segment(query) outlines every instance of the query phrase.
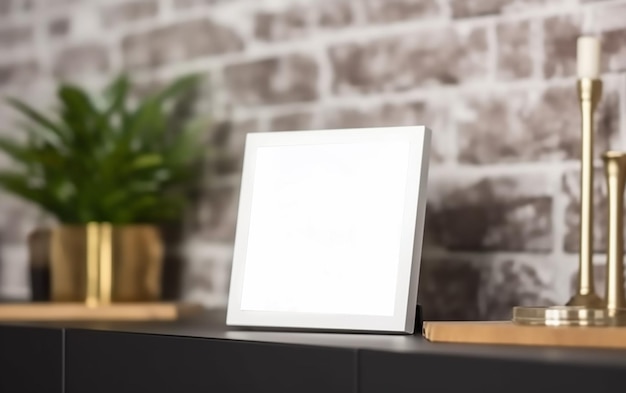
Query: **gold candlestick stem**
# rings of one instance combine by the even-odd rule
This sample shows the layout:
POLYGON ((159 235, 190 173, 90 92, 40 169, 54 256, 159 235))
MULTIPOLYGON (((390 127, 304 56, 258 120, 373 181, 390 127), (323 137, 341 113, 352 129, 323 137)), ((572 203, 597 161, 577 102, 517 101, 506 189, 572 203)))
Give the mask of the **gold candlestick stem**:
POLYGON ((112 277, 113 273, 112 258, 113 237, 112 230, 112 225, 109 223, 101 223, 100 226, 99 259, 99 276, 98 299, 101 304, 107 305, 111 303, 112 295, 112 277))
POLYGON ((87 238, 86 272, 87 276, 86 283, 86 290, 87 294, 86 299, 86 304, 91 307, 95 307, 99 305, 99 257, 100 238, 99 229, 99 223, 91 222, 87 224, 86 234, 87 238))
POLYGON ((609 151, 604 154, 603 157, 608 195, 608 233, 607 256, 606 295, 606 308, 613 310, 626 307, 626 301, 624 297, 624 279, 623 256, 624 251, 623 238, 623 204, 624 190, 626 175, 626 153, 609 151))
POLYGON ((604 303, 600 297, 595 293, 592 261, 593 251, 593 177, 594 127, 593 115, 602 94, 602 81, 595 79, 584 78, 579 80, 577 85, 581 108, 582 149, 581 154, 581 174, 580 180, 581 184, 580 197, 580 243, 579 266, 578 291, 566 305, 572 306, 582 306, 592 308, 603 307, 604 303))

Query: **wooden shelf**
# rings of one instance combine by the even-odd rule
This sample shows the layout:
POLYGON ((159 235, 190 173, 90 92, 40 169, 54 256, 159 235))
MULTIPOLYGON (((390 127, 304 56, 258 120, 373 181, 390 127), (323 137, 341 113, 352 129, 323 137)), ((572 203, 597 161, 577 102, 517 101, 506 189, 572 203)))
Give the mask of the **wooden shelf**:
POLYGON ((163 303, 159 302, 151 303, 120 303, 95 307, 88 307, 83 303, 68 303, 36 302, 29 303, 0 304, 0 321, 143 321, 166 320, 176 320, 184 316, 194 313, 202 309, 199 305, 184 303, 163 303))
POLYGON ((426 339, 433 342, 488 344, 576 347, 611 348, 626 348, 626 327, 560 327, 526 326, 517 325, 507 321, 501 322, 423 322, 423 334, 426 339))

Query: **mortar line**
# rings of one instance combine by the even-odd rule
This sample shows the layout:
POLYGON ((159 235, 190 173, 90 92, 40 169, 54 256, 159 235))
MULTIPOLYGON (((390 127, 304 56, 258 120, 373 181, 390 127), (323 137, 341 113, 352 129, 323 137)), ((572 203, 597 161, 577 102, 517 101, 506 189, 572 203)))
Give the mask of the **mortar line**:
POLYGON ((544 46, 545 34, 543 23, 537 19, 530 22, 530 49, 532 53, 531 57, 533 64, 532 78, 539 80, 543 79, 544 75, 543 67, 545 62, 545 50, 544 46))
POLYGON ((553 246, 552 256, 557 259, 561 259, 565 257, 564 242, 567 227, 565 222, 567 205, 566 200, 562 186, 562 178, 565 171, 562 166, 553 172, 554 177, 552 181, 554 182, 552 209, 552 229, 553 237, 552 248, 553 246))
MULTIPOLYGON (((491 250, 459 251, 451 251, 450 250, 435 252, 425 252, 422 259, 449 259, 454 262, 455 261, 465 260, 473 262, 483 263, 485 258, 489 259, 489 263, 502 263, 508 260, 518 260, 522 259, 529 262, 540 264, 545 263, 546 259, 551 260, 555 257, 549 253, 545 252, 535 252, 526 250, 514 251, 491 250)), ((565 261, 577 262, 577 254, 565 254, 564 258, 554 262, 565 261)))
POLYGON ((618 111, 617 116, 619 116, 619 133, 618 140, 619 148, 626 149, 626 72, 621 74, 621 83, 618 83, 619 89, 618 98, 619 96, 619 105, 620 109, 618 111))
POLYGON ((487 55, 488 60, 487 61, 487 79, 490 85, 496 84, 498 79, 499 61, 498 62, 499 54, 499 41, 497 33, 497 28, 498 22, 495 20, 490 20, 485 26, 486 30, 487 46, 488 50, 487 55))

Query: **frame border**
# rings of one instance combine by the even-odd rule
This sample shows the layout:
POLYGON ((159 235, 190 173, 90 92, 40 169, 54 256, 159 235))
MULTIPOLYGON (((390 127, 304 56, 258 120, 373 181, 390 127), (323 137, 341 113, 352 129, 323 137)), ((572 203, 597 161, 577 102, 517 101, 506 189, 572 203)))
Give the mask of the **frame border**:
POLYGON ((430 149, 431 130, 423 126, 402 126, 398 127, 381 127, 279 132, 248 133, 246 137, 236 231, 227 310, 226 325, 254 328, 293 329, 339 331, 352 331, 414 333, 417 302, 417 294, 422 248, 430 149), (241 310, 241 303, 246 259, 248 233, 250 220, 257 149, 261 147, 348 143, 391 139, 406 141, 409 145, 409 164, 406 180, 404 216, 396 290, 394 315, 388 316, 308 313, 241 310))

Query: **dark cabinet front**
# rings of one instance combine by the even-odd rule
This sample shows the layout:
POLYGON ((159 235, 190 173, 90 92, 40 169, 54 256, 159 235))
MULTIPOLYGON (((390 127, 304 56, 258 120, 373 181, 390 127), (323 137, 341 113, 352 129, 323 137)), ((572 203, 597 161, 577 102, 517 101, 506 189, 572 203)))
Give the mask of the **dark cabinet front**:
POLYGON ((237 393, 270 392, 275 393, 355 393, 357 350, 295 345, 274 344, 213 339, 69 329, 66 333, 66 393, 105 393, 167 392, 204 393, 208 392, 237 393))
POLYGON ((0 326, 0 392, 15 393, 63 393, 63 330, 29 327, 0 326))
POLYGON ((554 392, 609 392, 624 391, 626 384, 626 366, 601 364, 577 364, 564 359, 557 363, 547 358, 543 359, 526 360, 476 356, 460 356, 456 354, 445 354, 411 353, 364 350, 360 353, 359 381, 361 393, 460 392, 503 393, 554 392))

